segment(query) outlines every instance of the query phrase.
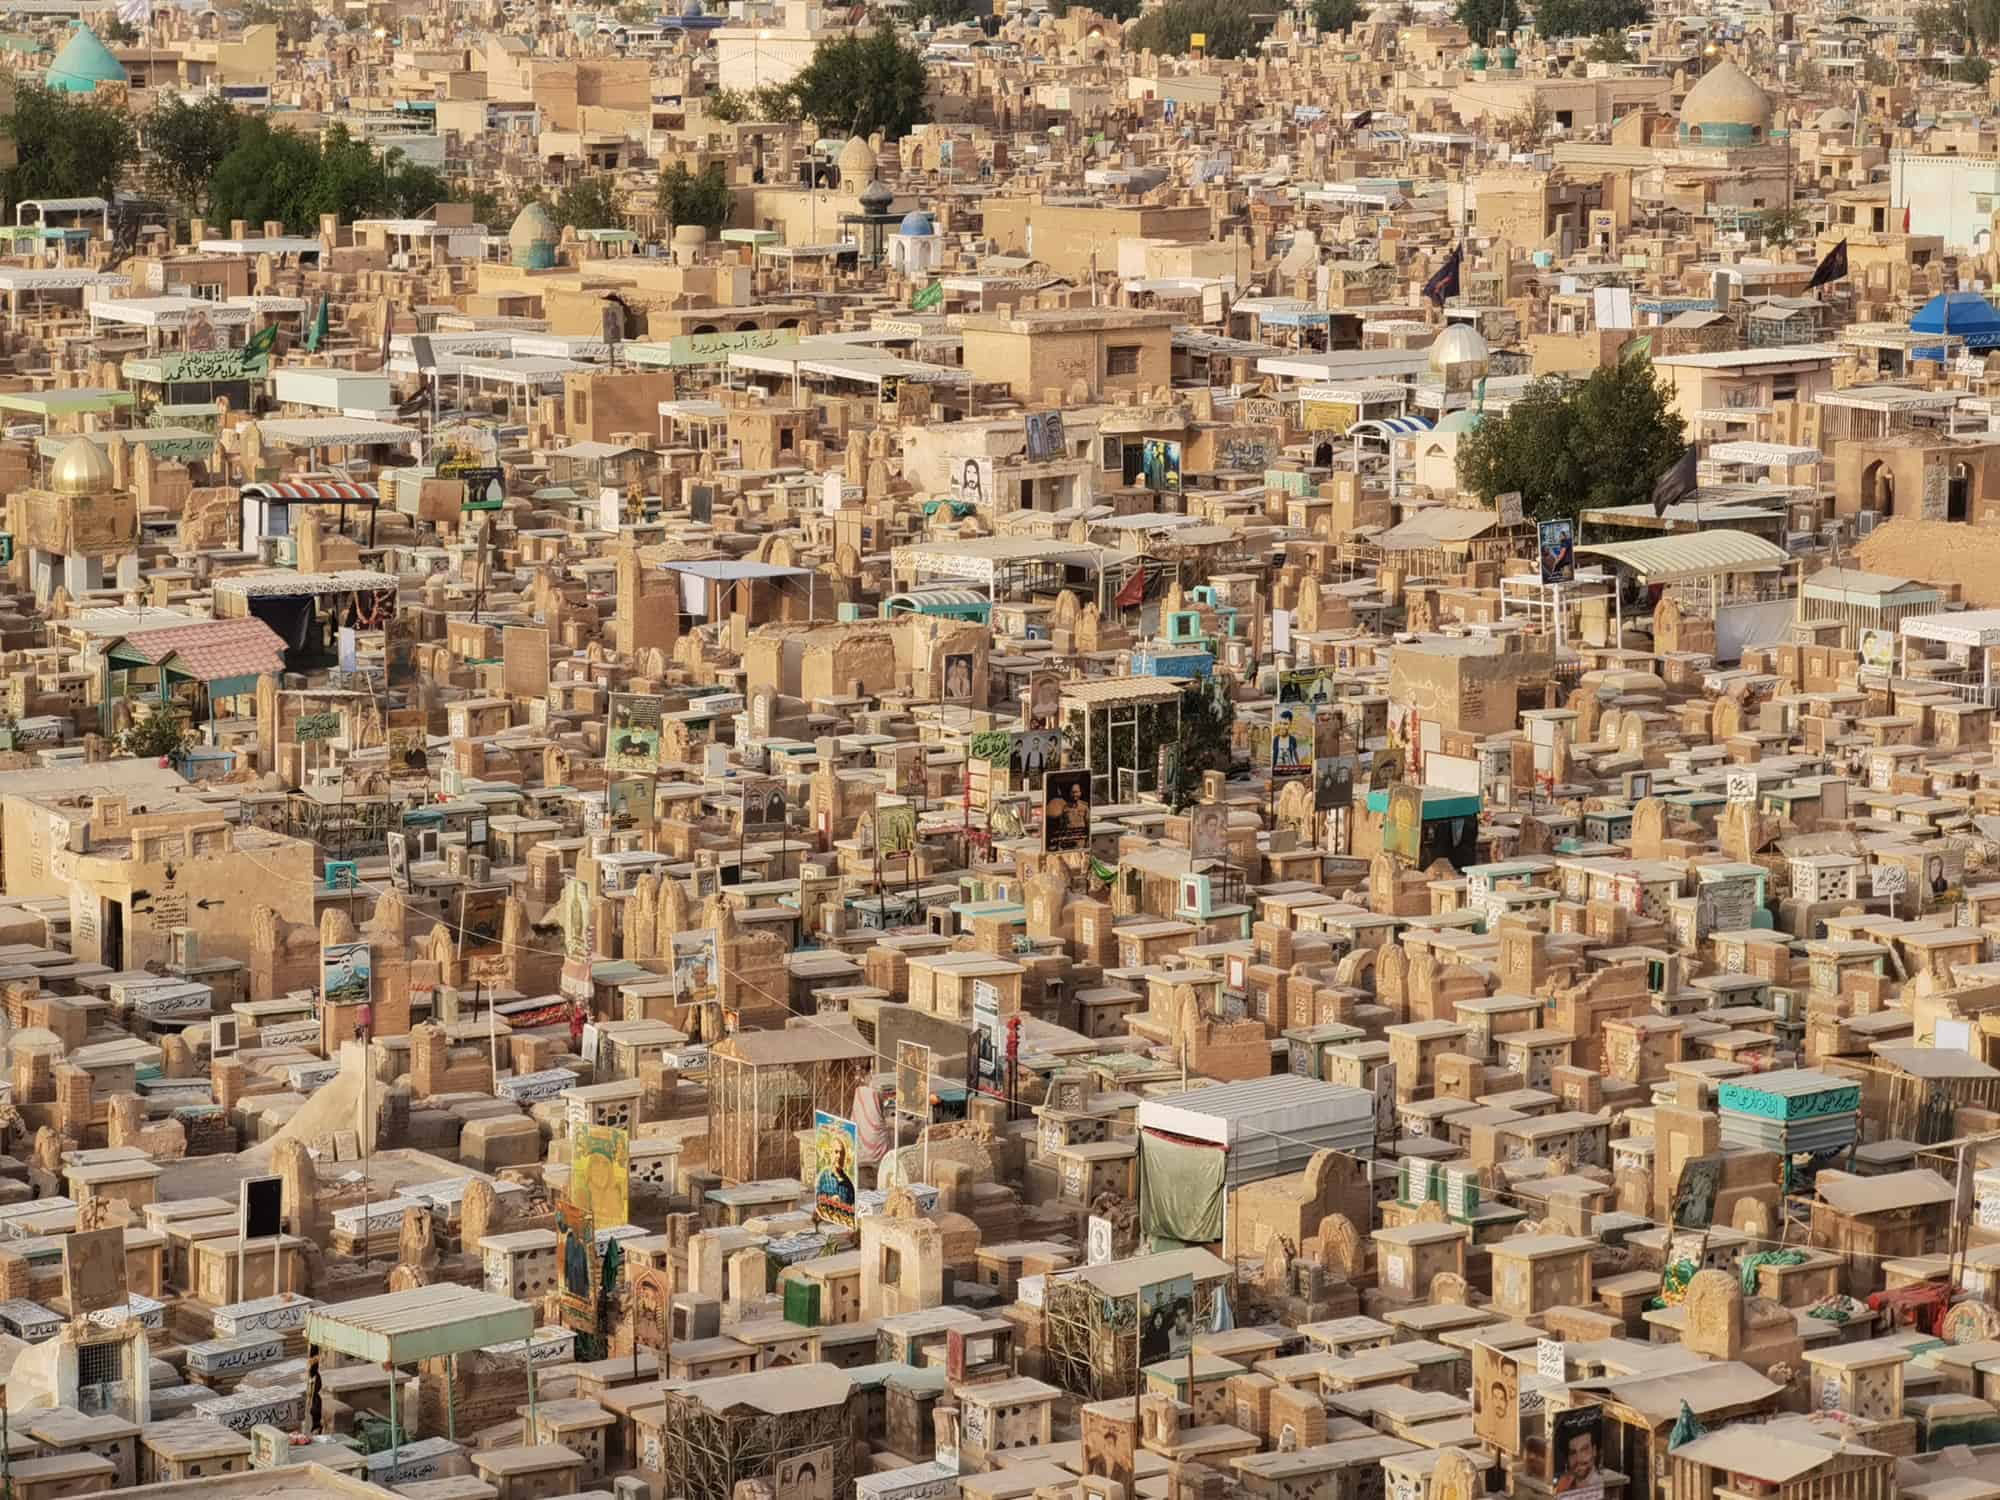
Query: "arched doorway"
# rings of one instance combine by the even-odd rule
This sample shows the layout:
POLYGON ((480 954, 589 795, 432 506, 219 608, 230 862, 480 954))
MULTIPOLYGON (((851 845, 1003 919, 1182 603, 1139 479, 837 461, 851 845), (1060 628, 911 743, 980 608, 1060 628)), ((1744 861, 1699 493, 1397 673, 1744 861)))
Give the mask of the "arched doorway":
POLYGON ((1862 508, 1876 511, 1885 518, 1893 512, 1894 500, 1894 488, 1893 477, 1884 462, 1878 459, 1870 462, 1864 469, 1861 477, 1860 496, 1862 508))
POLYGON ((1315 445, 1313 462, 1316 467, 1331 467, 1333 460, 1333 444, 1329 441, 1321 441, 1315 445))

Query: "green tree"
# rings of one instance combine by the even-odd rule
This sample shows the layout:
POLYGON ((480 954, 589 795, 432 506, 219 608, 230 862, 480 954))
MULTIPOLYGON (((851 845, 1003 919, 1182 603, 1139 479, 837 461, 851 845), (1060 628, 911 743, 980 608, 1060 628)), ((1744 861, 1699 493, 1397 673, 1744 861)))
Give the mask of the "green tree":
POLYGON ((143 133, 149 176, 154 188, 192 214, 205 211, 210 184, 221 163, 235 147, 243 118, 226 99, 216 94, 191 104, 178 94, 168 93, 144 120, 143 133))
POLYGON ((104 39, 108 45, 123 46, 134 46, 141 40, 142 34, 138 29, 115 15, 105 27, 104 39))
POLYGON ((1942 50, 1955 50, 1954 45, 1964 29, 1961 8, 1944 0, 1933 0, 1917 9, 1913 18, 1915 32, 1921 52, 1930 53, 1942 50))
POLYGON ((1537 0, 1534 12, 1534 23, 1537 33, 1546 38, 1598 36, 1608 31, 1622 31, 1649 21, 1651 12, 1644 0, 1537 0))
POLYGON ((581 229, 615 228, 619 221, 613 182, 608 175, 594 175, 579 178, 565 187, 558 196, 551 211, 558 225, 581 229))
POLYGON ((802 116, 815 120, 823 132, 867 136, 880 131, 886 139, 898 139, 929 119, 927 71, 920 50, 902 40, 892 28, 883 26, 869 32, 820 43, 808 65, 794 78, 786 90, 802 116))
POLYGON ((126 755, 154 759, 176 756, 193 742, 195 737, 186 715, 178 709, 155 708, 147 717, 135 721, 120 734, 118 742, 121 752, 126 755))
POLYGON ((1490 414, 1461 441, 1457 459, 1460 484, 1490 504, 1498 494, 1519 491, 1525 511, 1539 518, 1570 516, 1582 510, 1648 502, 1653 481, 1684 452, 1683 422, 1669 407, 1670 391, 1646 358, 1633 358, 1599 370, 1578 384, 1556 376, 1538 379, 1502 414, 1490 414))
POLYGON ((1983 57, 1973 55, 1962 58, 1952 69, 1952 79, 1984 88, 1991 76, 1992 65, 1983 57))
POLYGON ((1760 220, 1761 236, 1767 245, 1782 247, 1796 242, 1810 227, 1810 215, 1802 208, 1795 204, 1784 205, 1763 211, 1760 220))
POLYGON ((706 96, 704 103, 705 112, 712 118, 727 123, 733 123, 753 118, 754 105, 752 92, 747 90, 722 88, 706 96))
POLYGON ((1455 19, 1466 28, 1473 41, 1480 46, 1486 45, 1494 33, 1519 14, 1518 8, 1510 6, 1509 0, 1456 0, 1455 19))
POLYGON ((1588 62, 1611 64, 1625 63, 1634 60, 1624 32, 1614 30, 1605 32, 1593 39, 1585 51, 1585 57, 1588 62))
POLYGON ((1235 709, 1225 681, 1219 677, 1191 683, 1183 689, 1180 701, 1179 735, 1173 753, 1168 758, 1168 781, 1161 789, 1162 797, 1178 813, 1200 799, 1203 774, 1210 770, 1228 771, 1232 761, 1235 709))
POLYGON ((684 162, 675 161, 661 177, 659 185, 660 203, 672 225, 699 224, 713 235, 728 223, 734 209, 734 193, 720 163, 711 161, 699 175, 690 172, 684 162))
POLYGON ((24 82, 17 85, 15 110, 10 132, 17 148, 18 164, 0 174, 0 191, 10 206, 25 198, 83 196, 112 197, 139 148, 132 118, 123 108, 90 96, 51 90, 37 83, 24 82))
POLYGON ((1349 33, 1365 16, 1365 12, 1358 0, 1314 0, 1312 11, 1314 23, 1322 33, 1349 33))
POLYGON ((397 149, 382 154, 337 123, 316 140, 252 117, 241 122, 237 143, 217 166, 210 184, 208 212, 219 219, 276 220, 297 233, 313 228, 322 214, 334 214, 344 221, 371 215, 411 216, 450 196, 447 185, 435 170, 410 164, 397 149))
POLYGON ((1166 0, 1165 4, 1146 12, 1125 31, 1125 43, 1132 50, 1149 50, 1161 55, 1183 55, 1191 51, 1191 35, 1203 33, 1205 56, 1229 60, 1250 53, 1266 33, 1271 13, 1251 0, 1166 0))
POLYGON ((910 24, 916 25, 927 19, 938 29, 954 26, 974 19, 990 10, 983 11, 975 0, 912 0, 903 16, 910 24))

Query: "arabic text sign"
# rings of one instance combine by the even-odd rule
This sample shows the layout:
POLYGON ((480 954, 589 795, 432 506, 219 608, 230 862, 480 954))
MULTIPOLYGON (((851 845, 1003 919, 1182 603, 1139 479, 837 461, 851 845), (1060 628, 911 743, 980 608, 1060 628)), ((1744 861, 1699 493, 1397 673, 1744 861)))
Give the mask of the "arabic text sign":
POLYGON ((748 330, 723 333, 679 335, 668 340, 669 364, 676 366, 725 363, 732 354, 761 352, 798 343, 798 332, 794 329, 748 330))

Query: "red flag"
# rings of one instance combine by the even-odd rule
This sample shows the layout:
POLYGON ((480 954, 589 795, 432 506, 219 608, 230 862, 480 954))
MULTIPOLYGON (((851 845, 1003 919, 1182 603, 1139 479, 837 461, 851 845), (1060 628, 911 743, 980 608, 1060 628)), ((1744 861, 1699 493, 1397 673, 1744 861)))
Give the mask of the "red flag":
POLYGON ((1136 606, 1144 600, 1147 574, 1144 565, 1128 580, 1115 597, 1114 603, 1121 608, 1136 606))

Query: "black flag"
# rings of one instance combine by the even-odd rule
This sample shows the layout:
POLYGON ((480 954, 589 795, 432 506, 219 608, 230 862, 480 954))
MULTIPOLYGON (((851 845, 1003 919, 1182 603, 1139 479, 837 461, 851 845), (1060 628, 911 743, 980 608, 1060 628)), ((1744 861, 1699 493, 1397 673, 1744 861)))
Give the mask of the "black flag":
POLYGON ((1423 286, 1423 296, 1440 308, 1451 298, 1460 294, 1460 271, 1462 256, 1462 246, 1456 246, 1442 265, 1423 286))
POLYGON ((1350 122, 1349 129, 1357 131, 1366 127, 1372 122, 1373 115, 1371 109, 1362 111, 1350 122))
POLYGON ((1690 445, 1678 460, 1655 480, 1650 499, 1656 516, 1663 516, 1668 505, 1697 490, 1696 449, 1690 445))
POLYGON ((1843 279, 1848 276, 1848 242, 1844 238, 1821 259, 1805 289, 1809 292, 1843 279))

